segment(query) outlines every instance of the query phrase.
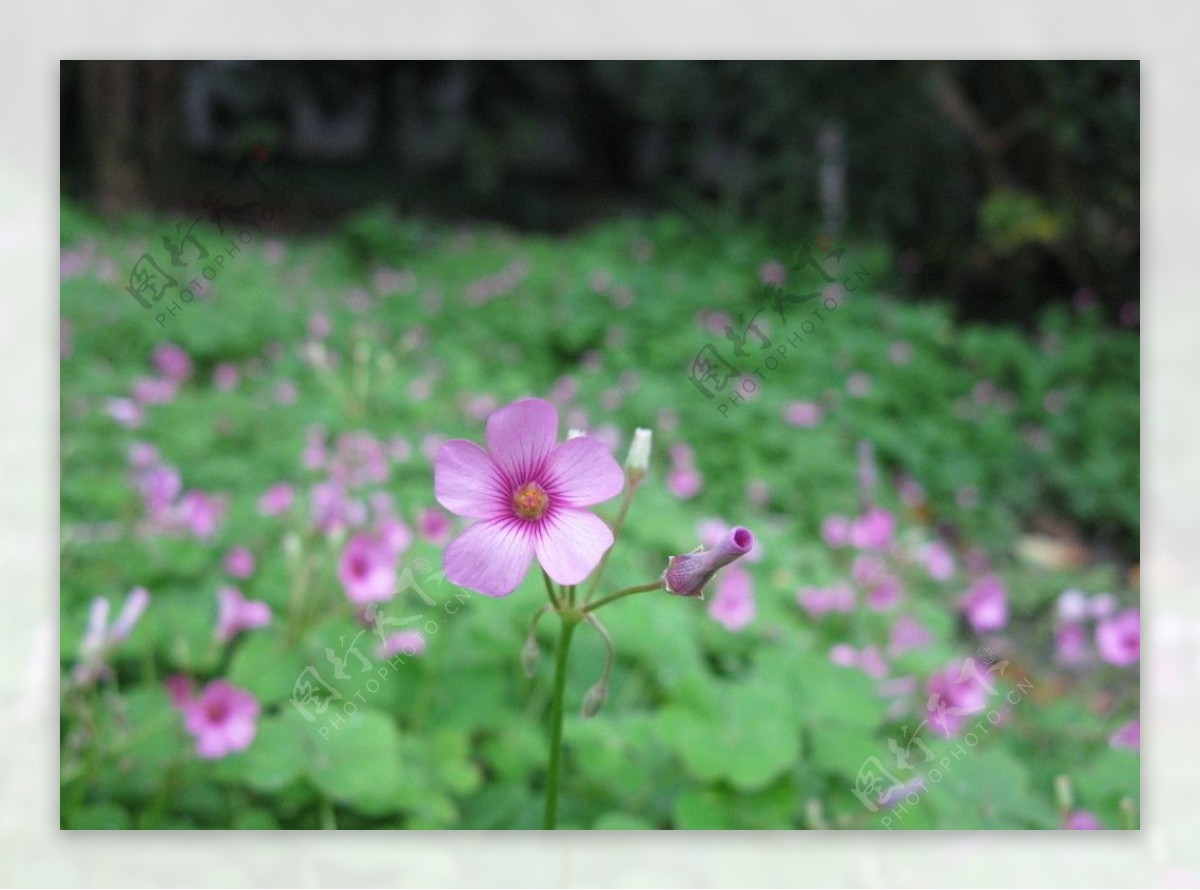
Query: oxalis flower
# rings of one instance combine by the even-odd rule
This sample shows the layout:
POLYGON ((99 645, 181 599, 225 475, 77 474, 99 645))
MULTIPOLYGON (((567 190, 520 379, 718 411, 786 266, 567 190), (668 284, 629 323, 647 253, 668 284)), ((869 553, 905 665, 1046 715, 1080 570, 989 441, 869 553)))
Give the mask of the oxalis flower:
POLYGON ((579 584, 593 571, 614 539, 608 524, 584 508, 607 501, 621 492, 626 477, 607 447, 588 434, 557 443, 558 416, 553 404, 541 399, 525 399, 495 411, 487 420, 488 451, 467 440, 450 440, 440 446, 435 459, 435 496, 440 504, 453 513, 476 521, 448 546, 444 556, 445 576, 453 583, 490 596, 507 596, 523 582, 534 556, 552 580, 562 585, 579 584))

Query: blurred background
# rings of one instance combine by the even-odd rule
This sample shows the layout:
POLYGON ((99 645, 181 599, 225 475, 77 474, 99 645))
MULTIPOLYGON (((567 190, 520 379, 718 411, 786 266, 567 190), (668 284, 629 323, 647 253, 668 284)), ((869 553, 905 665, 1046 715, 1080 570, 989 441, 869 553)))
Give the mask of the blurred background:
POLYGON ((1088 289, 1115 320, 1123 305, 1137 301, 1139 263, 1139 67, 1137 62, 225 62, 65 62, 62 67, 62 182, 64 193, 111 214, 133 208, 184 209, 218 186, 234 200, 254 187, 248 180, 230 186, 230 164, 256 145, 305 174, 288 226, 322 226, 362 208, 386 204, 406 214, 444 220, 492 219, 525 230, 568 231, 616 214, 675 211, 699 218, 736 218, 793 239, 818 227, 834 237, 844 230, 891 245, 904 294, 949 298, 963 316, 1027 323, 1040 307, 1088 289))
MULTIPOLYGON (((63 62, 61 70, 61 823, 68 828, 527 828, 539 825, 549 679, 545 656, 527 679, 518 658, 544 593, 535 575, 505 601, 453 591, 439 572, 446 543, 464 527, 432 498, 433 455, 448 437, 482 441, 488 413, 522 396, 552 400, 561 424, 597 435, 622 459, 635 426, 654 429, 653 459, 609 567, 605 590, 656 578, 667 559, 744 524, 760 546, 698 601, 655 594, 626 599, 603 612, 618 649, 605 708, 586 720, 579 706, 605 661, 600 638, 581 633, 568 678, 564 828, 1137 828, 1140 781, 1139 63, 1133 62, 63 62), (438 620, 401 644, 376 629, 433 608, 438 620), (415 576, 381 593, 356 572, 415 576), (823 317, 798 306, 793 288, 822 297, 823 317)), ((1197 631, 1178 629, 1178 660, 1197 631)))

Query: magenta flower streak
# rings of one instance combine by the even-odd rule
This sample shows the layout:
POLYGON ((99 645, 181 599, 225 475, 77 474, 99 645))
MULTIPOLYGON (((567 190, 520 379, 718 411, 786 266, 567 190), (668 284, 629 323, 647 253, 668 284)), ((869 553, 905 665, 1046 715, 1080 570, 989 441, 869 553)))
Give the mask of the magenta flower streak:
POLYGON ((488 452, 468 440, 451 440, 440 446, 435 461, 435 495, 440 504, 452 513, 477 521, 449 544, 444 557, 446 576, 452 582, 490 596, 507 596, 522 583, 535 556, 546 573, 559 585, 579 584, 592 572, 614 540, 609 526, 585 508, 614 498, 624 487, 625 475, 603 442, 585 435, 557 444, 558 416, 553 404, 539 399, 525 399, 495 411, 487 421, 488 452))

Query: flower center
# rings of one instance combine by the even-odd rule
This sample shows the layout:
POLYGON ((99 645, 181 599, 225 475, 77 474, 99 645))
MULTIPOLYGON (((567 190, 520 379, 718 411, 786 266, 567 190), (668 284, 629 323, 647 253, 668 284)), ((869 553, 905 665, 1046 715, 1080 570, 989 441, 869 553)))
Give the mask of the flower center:
POLYGON ((546 512, 549 506, 550 500, 543 488, 536 483, 531 482, 515 491, 512 498, 512 504, 515 512, 520 518, 530 521, 540 519, 546 512))

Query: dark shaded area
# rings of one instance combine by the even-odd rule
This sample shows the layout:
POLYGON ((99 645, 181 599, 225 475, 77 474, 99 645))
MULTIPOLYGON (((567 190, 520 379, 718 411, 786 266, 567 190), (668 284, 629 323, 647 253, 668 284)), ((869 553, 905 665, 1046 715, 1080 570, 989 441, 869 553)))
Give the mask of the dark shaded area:
POLYGON ((618 213, 682 212, 718 224, 735 219, 771 230, 782 246, 820 231, 883 239, 896 253, 897 286, 908 293, 950 297, 965 316, 1022 321, 1056 299, 1099 300, 1111 318, 1139 297, 1139 65, 1133 62, 66 62, 61 73, 63 191, 109 214, 140 207, 195 211, 212 191, 235 204, 251 184, 235 179, 239 159, 256 150, 299 172, 293 226, 316 226, 380 202, 407 214, 450 220, 493 219, 521 228, 564 230, 618 213))

